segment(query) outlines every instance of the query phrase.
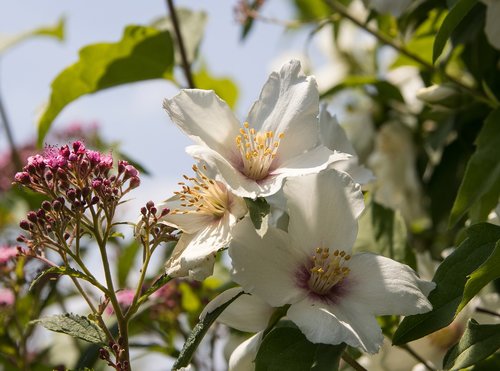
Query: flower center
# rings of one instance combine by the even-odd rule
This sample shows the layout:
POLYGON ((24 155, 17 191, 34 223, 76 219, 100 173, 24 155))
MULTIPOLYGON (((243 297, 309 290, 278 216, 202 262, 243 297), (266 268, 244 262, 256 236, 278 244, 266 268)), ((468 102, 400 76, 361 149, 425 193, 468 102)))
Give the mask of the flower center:
POLYGON ((245 122, 243 126, 240 130, 240 135, 236 136, 235 140, 243 162, 243 167, 242 172, 248 177, 255 180, 260 180, 265 178, 268 174, 272 163, 276 155, 280 141, 285 134, 281 133, 276 137, 273 131, 261 132, 256 132, 254 128, 250 128, 248 122, 245 122))
MULTIPOLYGON (((183 175, 184 179, 192 183, 189 185, 184 182, 177 183, 182 186, 182 190, 173 193, 179 196, 182 203, 179 205, 184 209, 176 209, 170 212, 172 214, 186 214, 190 213, 203 214, 219 218, 223 216, 228 207, 229 201, 229 197, 225 186, 221 183, 209 178, 194 164, 192 168, 197 177, 190 177, 183 175)), ((202 169, 206 170, 205 165, 202 169)))
POLYGON ((308 283, 309 289, 315 293, 322 295, 328 293, 334 286, 340 282, 349 274, 350 270, 348 267, 344 266, 351 257, 343 251, 336 250, 332 253, 328 250, 330 249, 318 247, 314 256, 312 256, 313 266, 310 270, 310 275, 308 283))

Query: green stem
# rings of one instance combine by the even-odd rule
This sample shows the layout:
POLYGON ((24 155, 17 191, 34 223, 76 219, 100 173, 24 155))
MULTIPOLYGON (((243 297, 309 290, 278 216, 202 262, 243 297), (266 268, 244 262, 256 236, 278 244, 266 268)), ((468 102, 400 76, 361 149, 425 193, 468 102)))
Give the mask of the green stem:
POLYGON ((398 346, 406 351, 413 357, 418 361, 424 365, 429 371, 436 371, 427 361, 418 354, 411 348, 407 345, 405 345, 407 344, 398 346))
POLYGON ((481 92, 476 90, 465 84, 459 79, 447 73, 446 71, 439 69, 418 55, 408 50, 405 46, 389 37, 375 30, 349 13, 348 9, 346 7, 334 0, 325 0, 326 3, 336 12, 356 25, 372 35, 382 43, 393 48, 401 54, 413 60, 431 72, 442 74, 447 80, 451 81, 459 86, 475 97, 478 101, 482 102, 495 109, 497 105, 481 92))
POLYGON ((188 88, 194 89, 195 87, 190 64, 188 60, 186 51, 183 39, 181 32, 179 23, 173 0, 167 0, 167 4, 174 29, 176 39, 179 50, 181 56, 182 64, 183 71, 188 84, 188 88))
POLYGON ((354 370, 359 371, 368 371, 346 352, 344 351, 341 356, 344 361, 351 366, 354 370))

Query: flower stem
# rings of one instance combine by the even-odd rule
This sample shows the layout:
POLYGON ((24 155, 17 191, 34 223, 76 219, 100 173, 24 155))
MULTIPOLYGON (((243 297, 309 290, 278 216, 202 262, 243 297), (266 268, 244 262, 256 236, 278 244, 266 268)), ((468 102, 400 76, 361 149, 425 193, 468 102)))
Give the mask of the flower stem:
POLYGON ((426 360, 419 355, 412 349, 407 345, 405 345, 407 344, 398 346, 406 351, 413 357, 421 363, 430 371, 436 371, 426 360))
POLYGON ((354 369, 357 371, 369 371, 366 369, 362 366, 353 358, 346 352, 344 351, 342 354, 342 359, 354 369))
POLYGON ((176 11, 172 0, 167 0, 167 4, 172 22, 174 29, 176 39, 182 61, 182 66, 187 83, 189 88, 193 89, 195 86, 191 70, 190 64, 188 60, 186 51, 178 20, 176 11))
POLYGON ((477 312, 488 314, 493 316, 500 317, 500 314, 494 311, 489 310, 485 308, 479 307, 478 307, 474 310, 477 312))
POLYGON ((445 71, 436 67, 418 55, 409 50, 403 45, 395 40, 375 30, 349 13, 348 9, 346 7, 334 0, 325 0, 326 3, 336 12, 343 17, 347 19, 373 36, 384 44, 390 46, 403 55, 411 59, 433 73, 440 73, 448 80, 456 84, 472 95, 478 100, 488 105, 493 108, 496 108, 496 103, 491 101, 490 99, 481 92, 465 84, 459 79, 449 74, 445 71))

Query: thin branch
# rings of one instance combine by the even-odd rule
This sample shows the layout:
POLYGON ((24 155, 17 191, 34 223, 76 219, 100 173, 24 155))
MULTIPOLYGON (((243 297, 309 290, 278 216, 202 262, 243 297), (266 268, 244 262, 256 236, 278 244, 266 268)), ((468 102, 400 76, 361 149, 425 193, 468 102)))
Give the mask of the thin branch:
POLYGON ((421 363, 430 371, 436 371, 436 369, 431 366, 428 362, 407 345, 400 345, 399 347, 405 350, 406 351, 413 357, 421 363))
POLYGON ((500 314, 494 311, 492 311, 488 309, 480 307, 478 307, 474 310, 477 312, 488 314, 493 316, 500 317, 500 314))
POLYGON ((459 79, 449 74, 445 71, 436 67, 418 55, 409 50, 403 45, 395 40, 379 32, 349 13, 348 9, 346 7, 334 0, 325 0, 326 3, 336 12, 343 17, 347 19, 373 36, 384 44, 390 46, 403 55, 411 59, 424 67, 431 72, 441 73, 445 78, 461 87, 482 102, 496 109, 496 103, 492 101, 481 92, 465 84, 459 79))
POLYGON ((346 352, 344 351, 342 354, 342 359, 354 369, 357 371, 368 371, 346 352))
POLYGON ((182 61, 182 66, 187 83, 189 88, 193 89, 195 86, 191 70, 190 64, 188 60, 186 51, 178 20, 176 11, 172 0, 167 0, 167 4, 172 22, 174 29, 176 39, 182 61))

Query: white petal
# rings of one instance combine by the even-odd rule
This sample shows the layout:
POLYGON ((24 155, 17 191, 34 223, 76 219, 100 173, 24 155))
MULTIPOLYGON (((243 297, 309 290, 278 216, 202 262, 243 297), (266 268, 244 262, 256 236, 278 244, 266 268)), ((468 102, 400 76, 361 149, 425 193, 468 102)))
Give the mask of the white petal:
POLYGON ((175 247, 171 257, 166 264, 166 273, 173 277, 181 277, 188 276, 197 280, 202 280, 213 273, 213 266, 217 251, 227 246, 230 240, 231 236, 232 223, 230 222, 231 216, 227 214, 217 222, 209 224, 205 228, 194 234, 183 234, 175 247))
POLYGON ((484 30, 488 40, 490 44, 496 48, 496 49, 500 49, 500 36, 499 38, 500 30, 500 25, 498 21, 500 14, 500 2, 496 0, 490 0, 488 1, 483 1, 487 4, 486 18, 486 22, 484 30))
POLYGON ((270 195, 278 191, 281 187, 284 176, 271 175, 259 182, 249 178, 243 174, 229 161, 217 152, 203 146, 194 145, 186 148, 186 152, 197 160, 204 162, 210 171, 217 174, 216 179, 222 182, 237 196, 250 198, 263 197, 270 195))
POLYGON ((294 60, 284 65, 279 73, 273 72, 264 86, 258 101, 255 102, 250 111, 247 122, 258 131, 272 131, 277 134, 283 133, 284 137, 281 141, 278 151, 278 156, 282 158, 290 158, 315 146, 319 139, 317 118, 319 103, 319 95, 315 78, 304 76, 300 71, 301 67, 299 61, 294 60), (299 141, 293 140, 300 137, 299 141))
POLYGON ((346 173, 352 178, 354 182, 359 184, 364 185, 375 180, 376 179, 372 171, 364 166, 358 164, 358 158, 353 157, 344 161, 338 161, 333 163, 328 167, 338 171, 346 173))
POLYGON ((288 318, 294 322, 304 334, 308 340, 314 343, 337 344, 344 342, 349 345, 360 348, 367 352, 376 353, 382 344, 383 338, 382 332, 374 316, 369 314, 358 312, 353 308, 345 308, 340 305, 330 306, 306 299, 298 303, 292 305, 289 309, 287 313, 288 318))
POLYGON ((274 312, 274 308, 264 301, 255 295, 244 294, 239 297, 227 307, 217 319, 220 322, 235 329, 245 332, 257 332, 266 329, 271 316, 274 312))
MULTIPOLYGON (((189 213, 185 214, 179 213, 174 213, 170 212, 160 219, 160 221, 166 224, 174 227, 188 234, 193 234, 213 223, 217 221, 217 218, 209 215, 197 213, 189 213)), ((169 208, 172 211, 176 209, 184 209, 179 205, 184 202, 180 200, 179 196, 175 195, 166 201, 160 206, 169 208)))
POLYGON ((240 124, 226 103, 217 96, 213 91, 209 91, 194 89, 183 90, 171 99, 165 99, 163 105, 174 123, 176 123, 182 131, 198 144, 206 145, 226 157, 229 157, 236 150, 235 139, 239 132, 240 124))
POLYGON ((230 371, 255 371, 255 365, 254 361, 256 357, 262 337, 263 333, 259 332, 240 344, 233 352, 230 357, 228 366, 230 371))
POLYGON ((328 165, 332 164, 338 161, 343 161, 351 158, 351 155, 344 153, 331 151, 323 145, 319 145, 309 151, 296 156, 281 164, 269 174, 274 175, 279 174, 285 177, 302 175, 316 173, 328 167, 328 165))
POLYGON ((363 195, 359 187, 346 175, 330 169, 318 173, 289 179, 285 184, 284 188, 290 220, 288 230, 291 239, 296 247, 309 252, 320 246, 347 251, 351 250, 357 234, 357 219, 364 207, 363 195))
POLYGON ((321 142, 328 148, 333 151, 334 150, 341 152, 347 153, 355 156, 357 155, 352 145, 348 139, 346 134, 342 127, 340 126, 336 117, 331 115, 327 110, 325 105, 322 105, 319 117, 320 133, 321 142))
POLYGON ((272 306, 279 307, 296 301, 305 294, 296 286, 295 279, 296 274, 308 257, 290 248, 287 233, 271 227, 263 237, 258 236, 250 219, 246 217, 236 225, 233 231, 233 238, 230 244, 229 254, 232 259, 232 272, 233 280, 242 286, 245 291, 258 295, 272 306))
POLYGON ((410 267, 388 258, 370 253, 355 254, 349 263, 350 273, 346 279, 348 283, 348 293, 346 297, 342 298, 342 302, 349 302, 369 313, 376 315, 410 315, 428 312, 433 309, 426 296, 435 288, 435 283, 419 279, 410 267))

